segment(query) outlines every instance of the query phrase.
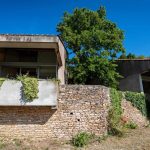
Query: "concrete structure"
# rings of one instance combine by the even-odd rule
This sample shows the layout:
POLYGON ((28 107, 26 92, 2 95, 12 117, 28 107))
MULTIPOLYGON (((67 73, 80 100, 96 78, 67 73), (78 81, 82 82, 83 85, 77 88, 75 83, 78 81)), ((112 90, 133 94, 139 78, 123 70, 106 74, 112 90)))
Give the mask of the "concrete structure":
POLYGON ((65 48, 62 42, 58 36, 42 35, 13 35, 1 34, 0 37, 0 76, 3 77, 9 76, 10 77, 14 77, 18 74, 24 74, 29 73, 29 75, 37 77, 41 79, 50 78, 58 78, 61 82, 61 84, 65 84, 65 59, 67 56, 65 48))
POLYGON ((0 90, 0 106, 50 106, 54 108, 56 108, 57 104, 58 92, 58 86, 57 82, 55 82, 47 80, 39 80, 38 83, 39 87, 38 85, 39 92, 38 93, 38 98, 30 102, 25 100, 25 99, 22 92, 22 87, 23 87, 21 82, 20 81, 12 80, 7 80, 1 85, 0 90))
POLYGON ((123 77, 124 78, 120 80, 120 84, 119 86, 120 90, 127 91, 141 92, 145 92, 146 94, 150 94, 150 59, 121 59, 117 61, 118 66, 118 70, 119 72, 123 77))
POLYGON ((60 91, 58 98, 58 104, 57 109, 51 109, 51 107, 24 107, 26 106, 19 107, 0 107, 0 137, 5 137, 13 139, 17 138, 18 139, 22 138, 29 139, 31 138, 35 140, 40 140, 46 138, 50 140, 71 140, 71 137, 80 132, 86 132, 95 134, 99 136, 108 134, 107 133, 108 124, 107 119, 110 101, 109 93, 109 89, 105 87, 101 86, 73 85, 62 85, 59 87, 60 91))
MULTIPOLYGON (((107 134, 108 126, 108 113, 110 109, 110 103, 111 101, 110 96, 110 92, 109 88, 103 86, 97 85, 60 85, 60 93, 58 97, 58 105, 57 109, 52 109, 49 107, 24 107, 26 106, 18 107, 4 107, 0 106, 0 138, 4 139, 6 137, 7 140, 12 139, 28 139, 28 140, 32 139, 38 141, 44 139, 50 140, 50 141, 54 140, 58 140, 60 143, 60 140, 71 140, 72 136, 75 136, 77 133, 84 132, 92 133, 98 136, 105 135, 107 134)), ((138 126, 142 126, 146 124, 146 119, 137 109, 133 107, 131 103, 123 100, 122 104, 123 108, 123 117, 129 121, 134 121, 138 126)))

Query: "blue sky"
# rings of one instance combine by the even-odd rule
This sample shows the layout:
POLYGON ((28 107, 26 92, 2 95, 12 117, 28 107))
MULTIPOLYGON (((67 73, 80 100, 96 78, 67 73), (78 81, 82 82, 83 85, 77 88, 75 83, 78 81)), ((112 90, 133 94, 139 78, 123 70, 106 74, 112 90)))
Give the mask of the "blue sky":
POLYGON ((7 33, 30 34, 57 34, 56 30, 56 26, 61 19, 63 15, 64 11, 72 12, 73 9, 77 7, 79 8, 84 7, 94 10, 98 9, 100 5, 104 5, 107 10, 107 14, 108 18, 118 24, 119 27, 125 31, 125 38, 124 45, 128 54, 130 52, 140 55, 150 56, 150 0, 0 0, 0 13, 1 17, 0 28, 0 33, 7 33))

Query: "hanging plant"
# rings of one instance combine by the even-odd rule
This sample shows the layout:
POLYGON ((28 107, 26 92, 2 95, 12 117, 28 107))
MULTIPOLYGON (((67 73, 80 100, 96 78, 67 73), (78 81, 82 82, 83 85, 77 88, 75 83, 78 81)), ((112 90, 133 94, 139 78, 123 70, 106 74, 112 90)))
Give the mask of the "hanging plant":
POLYGON ((21 76, 23 75, 19 76, 18 75, 17 79, 22 82, 23 88, 22 86, 23 95, 24 97, 27 102, 31 102, 35 99, 38 98, 38 91, 39 93, 38 86, 38 82, 37 78, 30 77, 27 75, 25 75, 21 76))

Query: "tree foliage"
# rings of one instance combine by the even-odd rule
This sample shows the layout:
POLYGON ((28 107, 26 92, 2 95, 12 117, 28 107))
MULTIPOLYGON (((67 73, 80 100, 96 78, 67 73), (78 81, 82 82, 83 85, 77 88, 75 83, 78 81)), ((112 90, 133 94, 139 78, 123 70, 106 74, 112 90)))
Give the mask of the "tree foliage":
POLYGON ((136 56, 135 54, 131 53, 130 52, 127 56, 124 52, 119 58, 120 59, 143 59, 148 58, 150 57, 146 57, 143 55, 136 56))
POLYGON ((93 11, 85 8, 79 9, 74 10, 73 14, 65 13, 64 14, 62 22, 58 23, 57 30, 60 34, 60 36, 63 40, 66 46, 71 54, 68 61, 68 65, 70 77, 74 83, 85 84, 89 84, 95 80, 96 83, 102 84, 107 86, 111 86, 115 87, 117 83, 117 78, 121 77, 116 71, 116 66, 114 60, 117 56, 117 54, 125 51, 122 44, 124 37, 123 31, 118 28, 116 24, 106 18, 106 11, 104 7, 100 7, 97 11, 93 11))

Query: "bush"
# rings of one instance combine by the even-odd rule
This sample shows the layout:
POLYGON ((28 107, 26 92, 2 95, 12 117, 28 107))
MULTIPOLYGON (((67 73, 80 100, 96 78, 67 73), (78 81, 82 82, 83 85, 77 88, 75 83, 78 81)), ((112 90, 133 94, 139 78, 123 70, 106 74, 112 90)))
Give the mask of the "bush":
POLYGON ((138 127, 137 124, 134 123, 134 122, 130 122, 125 124, 125 128, 132 129, 136 129, 138 127))
POLYGON ((32 102, 34 99, 38 98, 38 91, 39 93, 38 86, 38 80, 35 78, 29 77, 26 75, 22 75, 24 76, 18 76, 17 79, 21 81, 23 85, 23 90, 22 88, 23 92, 23 96, 24 96, 26 101, 28 102, 32 102))
POLYGON ((141 111, 141 113, 145 116, 147 116, 146 103, 145 101, 146 99, 145 95, 142 93, 129 92, 125 92, 125 98, 126 100, 131 102, 133 106, 137 108, 137 109, 141 111))
POLYGON ((111 107, 109 111, 108 122, 109 122, 108 129, 109 134, 114 135, 122 136, 123 132, 122 130, 121 132, 122 126, 121 128, 121 123, 122 107, 121 108, 122 93, 120 91, 116 91, 118 90, 111 88, 113 89, 110 89, 111 105, 111 107))
POLYGON ((85 132, 82 132, 76 135, 76 136, 72 138, 72 144, 77 147, 83 147, 89 143, 91 138, 91 135, 85 132))

